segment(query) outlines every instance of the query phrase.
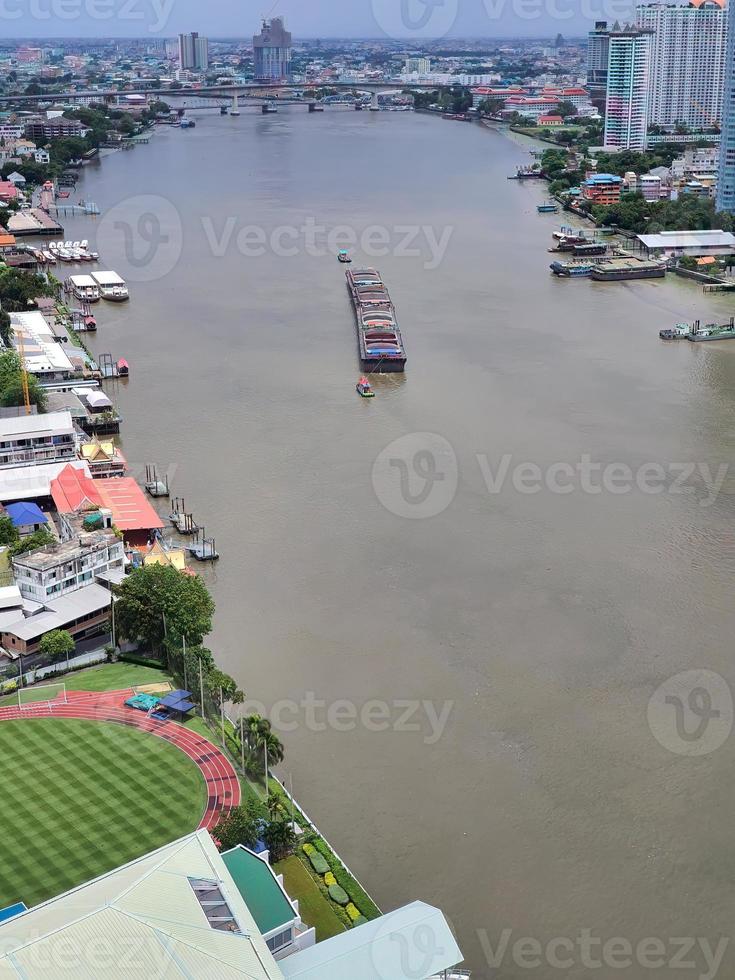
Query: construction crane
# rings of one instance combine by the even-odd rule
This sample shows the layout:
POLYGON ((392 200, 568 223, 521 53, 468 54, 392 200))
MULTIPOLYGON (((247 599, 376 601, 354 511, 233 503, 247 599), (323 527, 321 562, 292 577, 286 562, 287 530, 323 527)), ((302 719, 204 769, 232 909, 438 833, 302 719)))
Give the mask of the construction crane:
POLYGON ((31 405, 29 392, 28 377, 25 360, 25 352, 22 328, 19 328, 16 334, 16 336, 21 363, 21 378, 23 397, 26 415, 31 415, 31 405))

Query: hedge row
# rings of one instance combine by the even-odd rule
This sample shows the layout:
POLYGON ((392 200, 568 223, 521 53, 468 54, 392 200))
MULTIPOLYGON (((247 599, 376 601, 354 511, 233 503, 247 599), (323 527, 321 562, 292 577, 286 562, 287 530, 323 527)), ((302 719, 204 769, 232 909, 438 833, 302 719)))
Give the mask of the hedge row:
POLYGON ((154 669, 165 670, 166 666, 162 661, 155 659, 150 659, 143 656, 132 653, 121 653, 118 658, 121 661, 132 664, 154 668, 154 669))
POLYGON ((318 837, 313 840, 313 845, 328 863, 338 885, 342 887, 355 907, 359 910, 366 919, 373 919, 380 916, 380 911, 374 903, 354 878, 344 867, 334 855, 326 843, 322 838, 318 837))

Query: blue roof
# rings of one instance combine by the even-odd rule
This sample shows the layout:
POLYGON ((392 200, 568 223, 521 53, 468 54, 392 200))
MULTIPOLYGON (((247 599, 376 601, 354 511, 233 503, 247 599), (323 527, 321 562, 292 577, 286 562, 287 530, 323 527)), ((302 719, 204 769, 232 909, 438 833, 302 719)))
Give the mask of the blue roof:
POLYGON ((5 506, 5 510, 15 527, 48 523, 48 518, 35 503, 31 502, 22 501, 5 506))
POLYGON ((622 182, 622 178, 620 176, 609 174, 595 174, 586 180, 584 184, 590 185, 598 183, 618 183, 622 182))
POLYGON ((26 904, 21 901, 15 904, 0 910, 0 922, 4 922, 13 917, 27 910, 26 904))

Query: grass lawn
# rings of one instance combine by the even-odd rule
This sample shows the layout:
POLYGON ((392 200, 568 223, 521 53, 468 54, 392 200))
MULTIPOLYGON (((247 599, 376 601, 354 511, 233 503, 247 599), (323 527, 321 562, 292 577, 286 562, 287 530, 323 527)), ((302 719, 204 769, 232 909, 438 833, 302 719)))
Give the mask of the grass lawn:
POLYGON ((197 767, 179 750, 160 739, 118 725, 77 720, 43 718, 0 723, 0 756, 4 761, 0 799, 0 825, 5 843, 0 880, 0 907, 23 900, 29 907, 196 829, 205 806, 205 784, 197 767))
POLYGON ((171 682, 170 675, 160 669, 120 662, 109 664, 105 664, 57 678, 52 678, 50 682, 65 682, 67 690, 92 691, 114 690, 150 684, 171 682))
POLYGON ((297 856, 291 856, 274 865, 275 873, 284 875, 284 887, 291 898, 298 899, 301 917, 306 924, 316 928, 317 943, 345 931, 344 926, 334 913, 329 902, 322 894, 297 856))

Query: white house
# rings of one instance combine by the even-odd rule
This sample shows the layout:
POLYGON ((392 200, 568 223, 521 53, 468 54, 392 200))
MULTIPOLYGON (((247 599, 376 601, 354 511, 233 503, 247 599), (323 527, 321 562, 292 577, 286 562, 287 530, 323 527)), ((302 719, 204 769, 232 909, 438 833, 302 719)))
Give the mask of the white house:
POLYGON ((7 180, 12 183, 17 187, 21 188, 25 186, 26 182, 26 179, 23 175, 16 171, 15 171, 8 175, 7 180))
POLYGON ((35 162, 41 164, 50 164, 50 155, 48 151, 44 149, 38 149, 33 154, 35 162))

